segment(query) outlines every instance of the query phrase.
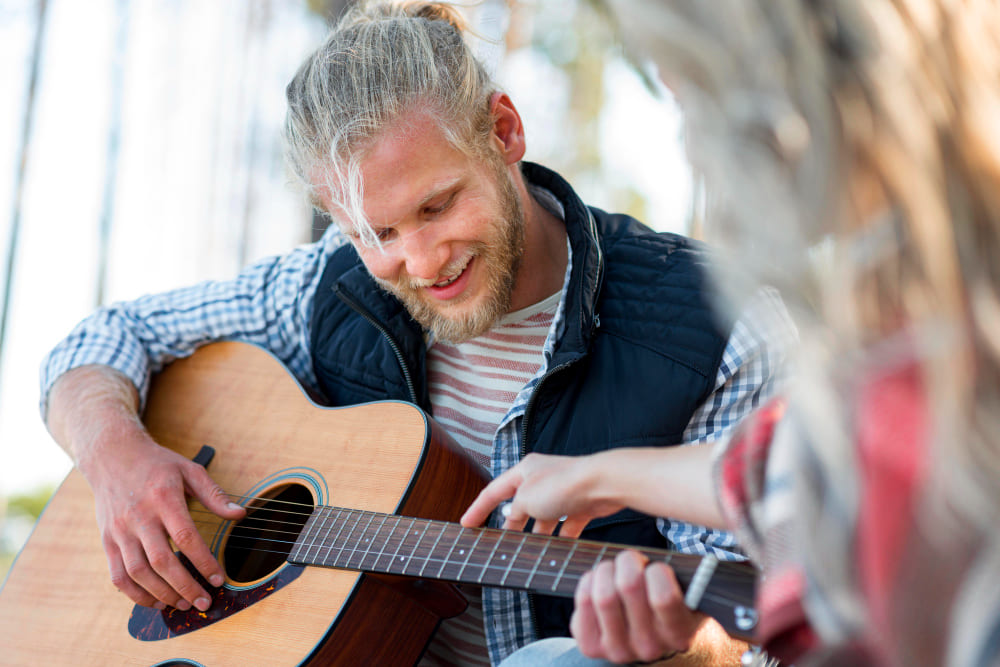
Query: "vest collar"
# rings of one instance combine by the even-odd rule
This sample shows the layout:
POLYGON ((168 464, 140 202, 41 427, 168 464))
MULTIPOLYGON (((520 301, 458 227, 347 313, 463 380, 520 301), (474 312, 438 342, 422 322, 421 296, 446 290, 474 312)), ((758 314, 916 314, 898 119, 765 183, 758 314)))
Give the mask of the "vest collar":
POLYGON ((602 284, 604 271, 604 257, 596 220, 569 184, 555 172, 535 163, 522 162, 522 172, 527 181, 550 191, 560 202, 564 208, 567 233, 572 250, 573 265, 567 290, 564 313, 566 328, 563 336, 556 346, 552 364, 558 365, 586 353, 597 326, 596 307, 602 284))

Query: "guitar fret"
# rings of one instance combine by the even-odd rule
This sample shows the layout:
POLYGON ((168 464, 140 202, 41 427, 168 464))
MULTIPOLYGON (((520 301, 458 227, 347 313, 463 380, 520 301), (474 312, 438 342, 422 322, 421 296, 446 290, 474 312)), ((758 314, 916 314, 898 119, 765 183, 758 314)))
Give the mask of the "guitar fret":
POLYGON ((308 541, 318 520, 318 516, 322 513, 315 509, 311 514, 305 525, 296 540, 293 551, 289 556, 289 562, 302 563, 302 549, 306 547, 308 541))
POLYGON ((366 512, 368 516, 368 520, 358 540, 355 541, 357 546, 353 551, 352 558, 354 554, 360 554, 359 558, 358 565, 353 568, 351 566, 351 558, 349 557, 347 561, 347 567, 350 569, 360 569, 360 566, 366 552, 362 552, 359 540, 367 536, 367 532, 374 518, 374 514, 366 512))
POLYGON ((442 537, 446 531, 446 527, 443 523, 441 526, 441 530, 430 549, 427 557, 417 575, 419 577, 423 577, 425 569, 430 562, 442 537))
MULTIPOLYGON (((455 532, 456 536, 449 551, 442 560, 442 562, 436 577, 441 580, 445 566, 449 563, 452 555, 459 542, 466 532, 464 528, 459 527, 455 532)), ((445 531, 447 531, 449 527, 445 526, 445 531)))
POLYGON ((507 569, 504 574, 500 582, 501 586, 505 585, 508 576, 514 564, 519 556, 521 550, 528 536, 529 535, 525 534, 520 542, 516 551, 512 557, 507 569))
MULTIPOLYGON (((397 561, 397 557, 399 557, 399 553, 403 547, 405 538, 411 528, 417 519, 414 518, 410 518, 410 522, 406 529, 400 537, 399 539, 399 543, 390 561, 387 571, 393 572, 392 568, 397 561)), ((402 556, 404 563, 403 567, 405 570, 405 556, 402 556)), ((399 525, 399 522, 397 522, 397 529, 399 525)))
POLYGON ((318 557, 322 549, 322 539, 321 534, 330 518, 330 514, 331 508, 327 507, 323 507, 319 510, 322 517, 322 521, 314 533, 314 539, 306 553, 306 562, 315 563, 319 562, 318 557), (311 556, 312 546, 316 546, 316 556, 311 556))
POLYGON ((347 535, 341 540, 338 535, 338 541, 340 544, 340 551, 334 562, 341 567, 346 567, 354 553, 353 545, 351 539, 360 522, 363 514, 349 509, 349 514, 348 521, 357 516, 347 535), (347 557, 345 563, 339 563, 345 554, 347 557))
POLYGON ((545 541, 539 556, 536 560, 534 565, 528 576, 524 586, 529 589, 531 588, 531 583, 541 563, 544 559, 550 544, 550 541, 545 541))
POLYGON ((484 563, 482 569, 476 583, 482 583, 484 575, 486 574, 488 568, 491 566, 492 560, 499 546, 503 540, 504 534, 500 531, 498 538, 491 551, 484 563))
POLYGON ((307 562, 308 552, 313 543, 316 526, 320 523, 322 514, 322 508, 320 507, 314 510, 303 530, 298 537, 299 544, 295 556, 295 561, 299 563, 307 562), (304 548, 306 552, 304 557, 302 552, 304 548))
MULTIPOLYGON (((326 557, 322 559, 322 563, 327 566, 331 566, 331 555, 335 546, 339 543, 339 539, 345 525, 341 518, 344 510, 341 508, 337 508, 337 516, 328 530, 324 541, 327 547, 327 553, 326 557), (335 526, 339 526, 336 535, 331 539, 329 534, 335 526)), ((348 509, 348 514, 352 511, 348 509)), ((321 547, 320 552, 323 551, 321 547)))
POLYGON ((561 582, 567 567, 571 561, 572 557, 576 550, 579 544, 578 540, 572 543, 572 547, 566 558, 564 559, 563 564, 552 585, 551 590, 556 591, 557 587, 561 582))
MULTIPOLYGON (((417 552, 423 539, 426 535, 429 524, 427 521, 423 522, 423 529, 417 539, 413 549, 411 552, 411 557, 404 565, 401 574, 406 574, 406 567, 415 560, 421 558, 417 552)), ((424 565, 426 565, 427 560, 425 557, 424 561, 424 565)))
POLYGON ((458 573, 457 578, 458 581, 462 581, 462 575, 463 575, 467 565, 484 533, 484 531, 479 531, 475 541, 469 550, 469 553, 464 562, 458 573))
MULTIPOLYGON (((381 514, 381 521, 372 536, 368 540, 368 545, 359 563, 359 569, 366 570, 371 569, 372 566, 365 566, 365 559, 371 555, 371 547, 379 542, 378 537, 382 527, 389 515, 381 514)), ((378 559, 378 555, 376 555, 374 565, 378 559)), ((366 529, 366 536, 367 534, 367 527, 366 529)))
MULTIPOLYGON (((382 523, 387 530, 385 538, 378 539, 379 550, 373 563, 372 570, 376 572, 385 572, 389 571, 387 566, 380 566, 379 562, 382 557, 387 555, 385 550, 390 544, 391 539, 402 518, 394 515, 386 515, 387 521, 382 523), (388 519, 395 519, 395 525, 388 524, 388 519)), ((391 566, 392 562, 390 557, 389 565, 391 566)), ((380 525, 380 533, 382 527, 380 525)))

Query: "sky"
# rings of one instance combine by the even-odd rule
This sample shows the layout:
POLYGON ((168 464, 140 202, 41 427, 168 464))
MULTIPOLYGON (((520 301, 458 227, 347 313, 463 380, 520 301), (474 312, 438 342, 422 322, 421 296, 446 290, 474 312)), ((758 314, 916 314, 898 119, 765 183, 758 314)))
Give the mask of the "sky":
MULTIPOLYGON (((112 230, 104 301, 127 299, 205 279, 231 276, 243 263, 303 243, 306 209, 279 166, 280 148, 273 139, 284 115, 283 87, 306 52, 320 41, 321 28, 292 3, 268 3, 137 0, 132 2, 51 0, 20 217, 20 231, 0 378, 0 494, 9 495, 59 483, 71 466, 68 458, 50 438, 38 414, 38 367, 46 352, 97 305, 99 233, 105 202, 110 127, 116 126, 120 145, 116 186, 110 198, 112 230), (124 99, 115 125, 112 78, 118 62, 124 99), (123 24, 129 29, 124 60, 116 53, 116 29, 123 24), (265 138, 247 147, 247 136, 265 138), (249 209, 248 224, 238 222, 249 209)), ((675 107, 651 95, 624 62, 608 63, 604 81, 607 103, 598 128, 604 183, 576 183, 586 202, 611 208, 603 184, 629 184, 646 195, 652 227, 683 232, 689 208, 690 182, 680 142, 681 122, 675 107)), ((13 219, 15 186, 36 3, 32 0, 0 0, 0 256, 7 258, 13 219)), ((528 158, 546 164, 560 161, 559 129, 569 96, 567 80, 535 50, 523 49, 495 64, 499 77, 520 110, 528 134, 528 158)))

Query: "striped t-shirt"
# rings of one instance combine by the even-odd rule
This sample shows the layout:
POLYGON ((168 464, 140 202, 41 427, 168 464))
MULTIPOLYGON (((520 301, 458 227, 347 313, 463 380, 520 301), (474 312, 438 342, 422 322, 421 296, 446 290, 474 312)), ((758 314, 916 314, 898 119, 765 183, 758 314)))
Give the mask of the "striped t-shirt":
MULTIPOLYGON (((559 303, 561 291, 529 307, 506 315, 493 329, 474 339, 458 344, 435 342, 428 351, 428 372, 430 397, 434 418, 479 464, 489 471, 493 444, 497 430, 521 390, 536 373, 543 362, 543 346, 559 303)), ((420 665, 489 665, 483 627, 482 603, 479 595, 463 589, 469 599, 469 609, 459 617, 443 621, 420 665)))

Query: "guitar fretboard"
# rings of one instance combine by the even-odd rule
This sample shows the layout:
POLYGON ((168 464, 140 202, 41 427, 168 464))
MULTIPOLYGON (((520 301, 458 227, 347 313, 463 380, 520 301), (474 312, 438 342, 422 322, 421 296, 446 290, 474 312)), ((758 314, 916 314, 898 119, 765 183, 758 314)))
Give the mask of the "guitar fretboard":
MULTIPOLYGON (((486 528, 465 528, 458 524, 334 507, 317 507, 292 548, 288 560, 292 563, 398 575, 527 590, 532 592, 563 597, 572 597, 580 578, 601 561, 612 557, 630 547, 486 528)), ((700 557, 663 550, 640 549, 648 558, 670 563, 684 588, 700 562, 700 557)))

